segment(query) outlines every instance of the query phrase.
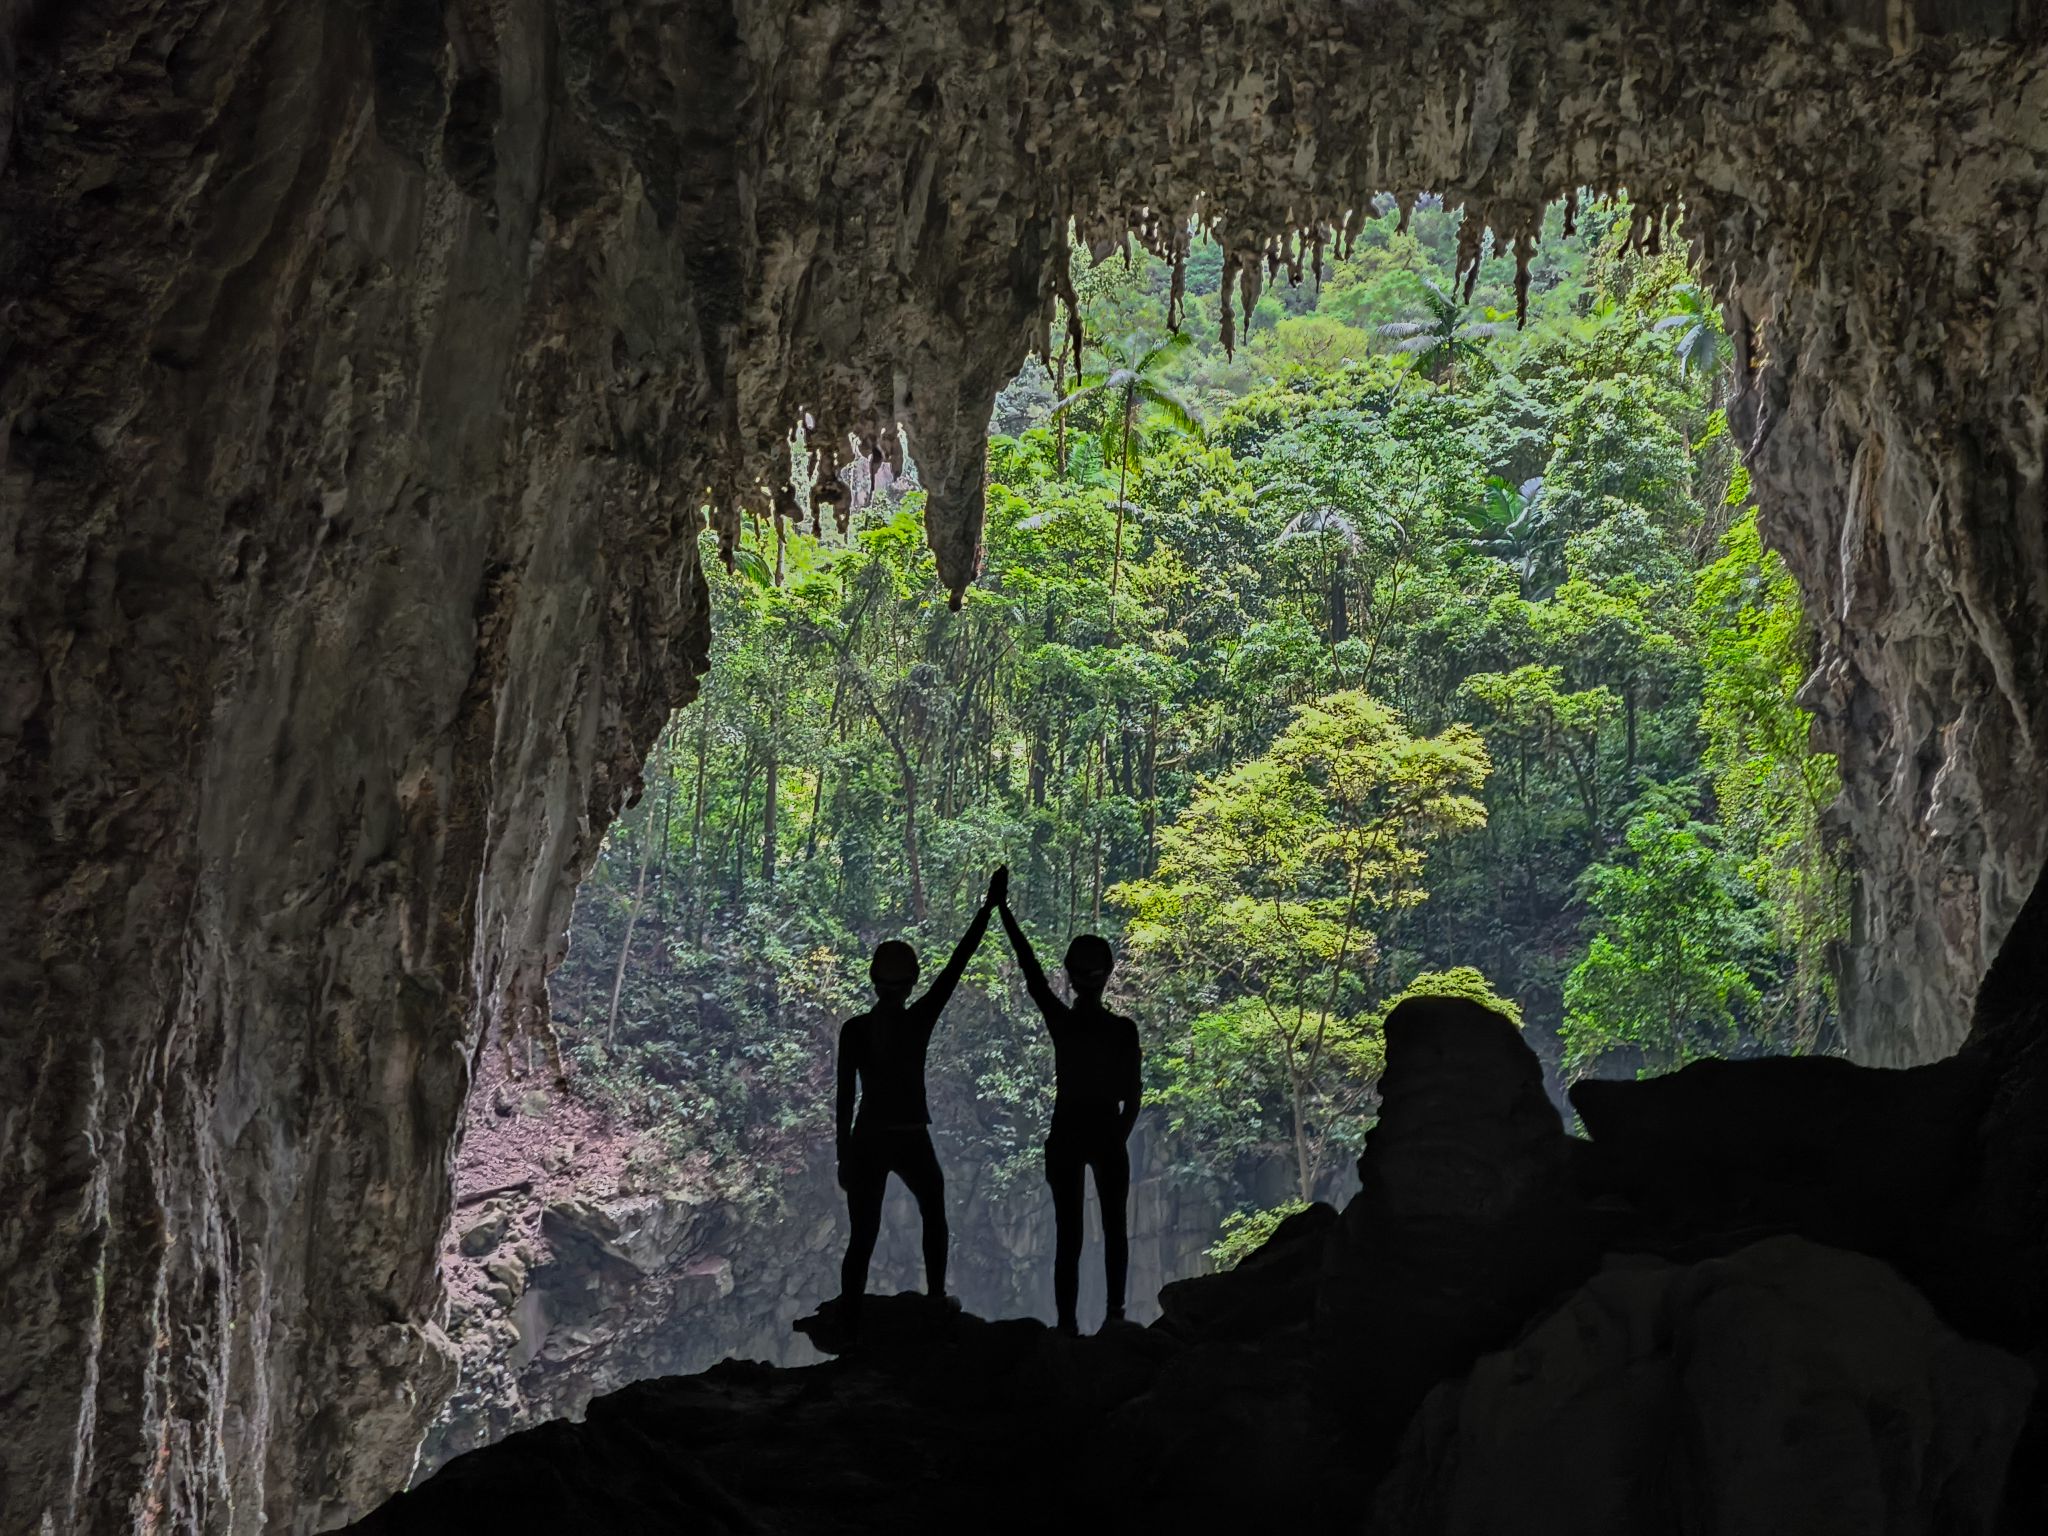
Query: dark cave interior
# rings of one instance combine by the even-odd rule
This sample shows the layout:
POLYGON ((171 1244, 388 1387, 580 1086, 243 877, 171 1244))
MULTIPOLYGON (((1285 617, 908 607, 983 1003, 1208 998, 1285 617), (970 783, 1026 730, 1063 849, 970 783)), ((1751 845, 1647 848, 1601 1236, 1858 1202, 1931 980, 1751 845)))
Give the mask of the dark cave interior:
POLYGON ((2048 1035, 2044 1035, 2048 547, 2042 487, 2048 16, 2029 1, 1815 0, 1702 8, 1465 0, 1216 0, 1203 6, 775 0, 14 2, 0 8, 0 550, 0 1049, 9 1065, 0 1110, 0 1529, 64 1532, 641 1527, 822 1530, 1000 1521, 1036 1493, 1186 1521, 1341 1517, 1380 1531, 1581 1530, 2017 1531, 2041 1525, 2039 1372, 2048 1313, 2048 1035), (1739 349, 1732 423, 1817 632, 1806 701, 1843 772, 1839 817, 1860 873, 1844 1013, 1852 1060, 1707 1064, 1657 1082, 1584 1085, 1575 1141, 1498 1020, 1424 1005, 1390 1038, 1386 1105, 1349 1207, 1300 1217, 1253 1263, 1176 1291, 1159 1326, 1068 1346, 1022 1324, 889 1320, 892 1348, 796 1374, 737 1367, 641 1387, 455 1465, 391 1505, 453 1375, 435 1266, 464 1106, 486 1034, 540 1030, 574 891, 670 709, 691 698, 710 640, 697 534, 782 505, 775 455, 805 413, 859 438, 911 432, 944 582, 974 579, 990 402, 1050 323, 1071 219, 1092 248, 1173 247, 1195 214, 1250 298, 1380 187, 1434 189, 1510 247, 1533 236, 1552 197, 1626 187, 1656 242, 1679 211, 1739 349), (1319 1476, 1217 1479, 1216 1450, 1254 1469, 1313 1461, 1319 1476))

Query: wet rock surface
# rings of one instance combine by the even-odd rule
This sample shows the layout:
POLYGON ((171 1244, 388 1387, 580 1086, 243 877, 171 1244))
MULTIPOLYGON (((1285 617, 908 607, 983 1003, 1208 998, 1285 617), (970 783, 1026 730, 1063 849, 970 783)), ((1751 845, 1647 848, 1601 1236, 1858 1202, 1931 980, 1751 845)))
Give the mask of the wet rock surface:
MULTIPOLYGON (((1820 631, 1812 702, 1847 783, 1842 820, 1863 869, 1847 1014, 1855 1053, 1875 1063, 1927 1062, 1961 1042, 1977 983, 2045 857, 2048 544, 2041 522, 2048 15, 2028 6, 1797 3, 1747 7, 1265 0, 1113 8, 909 2, 317 5, 286 0, 0 6, 0 552, 0 1055, 11 1072, 0 1134, 0 1393, 26 1429, 0 1444, 9 1520, 78 1529, 310 1530, 398 1487, 453 1371, 434 1270, 464 1100, 485 1033, 538 1027, 574 884, 707 651, 701 506, 729 542, 743 511, 795 507, 778 454, 807 409, 843 457, 890 457, 899 420, 915 441, 943 583, 973 578, 988 402, 1048 322, 1072 214, 1093 249, 1178 241, 1183 209, 1215 221, 1243 299, 1302 253, 1267 241, 1335 221, 1378 189, 1438 188, 1512 240, 1535 228, 1546 197, 1625 183, 1648 211, 1683 203, 1742 355, 1733 419, 1820 631)), ((2028 1243, 2039 1196, 2013 1186, 1981 1203, 1982 1232, 2028 1243)), ((1991 1121, 2018 1147, 2038 1094, 2014 1086, 1991 1121)))

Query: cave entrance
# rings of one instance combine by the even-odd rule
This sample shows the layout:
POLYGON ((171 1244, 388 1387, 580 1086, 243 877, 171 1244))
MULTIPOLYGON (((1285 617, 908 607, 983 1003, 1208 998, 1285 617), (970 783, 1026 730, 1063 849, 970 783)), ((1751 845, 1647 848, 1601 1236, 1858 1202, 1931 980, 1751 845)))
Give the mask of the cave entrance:
MULTIPOLYGON (((1833 952, 1845 923, 1843 869, 1820 824, 1835 785, 1794 698, 1808 663, 1794 582, 1758 539, 1754 502, 1725 425, 1734 350, 1686 258, 1635 249, 1625 201, 1551 210, 1518 328, 1513 260, 1488 251, 1468 287, 1458 280, 1460 215, 1425 197, 1406 216, 1382 199, 1352 250, 1314 279, 1246 296, 1235 350, 1218 343, 1222 253, 1198 242, 1177 298, 1170 269, 1146 256, 1077 263, 1082 354, 1027 364, 994 405, 983 573, 959 613, 947 609, 926 547, 915 457, 854 458, 844 531, 759 520, 714 580, 712 663, 699 700, 672 717, 583 891, 553 996, 573 1085, 565 1095, 489 1061, 473 1104, 450 1257, 466 1374, 427 1463, 634 1376, 697 1370, 728 1354, 790 1362, 813 1357, 789 1324, 834 1294, 847 1230, 831 1150, 836 1026, 866 1006, 865 959, 881 938, 909 937, 935 971, 999 862, 1014 869, 1015 905, 1050 957, 1073 931, 1110 935, 1124 961, 1116 995, 1144 1026, 1154 1107, 1137 1136, 1132 1308, 1145 1321, 1161 1283, 1236 1259, 1306 1199, 1344 1200, 1375 1101, 1382 1018, 1402 995, 1443 989, 1479 997, 1521 1022, 1558 1095, 1576 1076, 1663 1072, 1697 1057, 1834 1048, 1833 952)), ((931 1060, 935 1136, 950 1175, 954 1292, 982 1315, 1050 1315, 1051 1219, 1038 1159, 1050 1097, 1050 1056, 999 936, 974 959, 931 1060)), ((915 1209, 893 1185, 873 1288, 920 1284, 915 1209)), ((1083 1310, 1102 1305, 1091 1249, 1083 1310)))

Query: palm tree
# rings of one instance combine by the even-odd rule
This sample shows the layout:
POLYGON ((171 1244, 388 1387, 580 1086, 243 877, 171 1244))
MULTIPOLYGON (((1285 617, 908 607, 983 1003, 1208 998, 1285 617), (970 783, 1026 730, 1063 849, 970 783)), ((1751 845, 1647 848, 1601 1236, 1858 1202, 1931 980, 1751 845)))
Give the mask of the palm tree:
POLYGON ((1481 363, 1484 359, 1484 342, 1500 333, 1504 325, 1497 320, 1468 320, 1466 303, 1427 278, 1421 280, 1421 297, 1429 315, 1424 320, 1382 324, 1379 332, 1396 341, 1396 350, 1415 356, 1417 370, 1455 391, 1460 365, 1481 363))
POLYGON ((1104 365, 1081 375, 1075 390, 1055 406, 1055 415, 1062 415, 1081 402, 1101 395, 1109 405, 1102 431, 1103 465, 1118 465, 1115 538, 1110 596, 1113 611, 1119 580, 1128 485, 1132 468, 1145 452, 1148 425, 1162 427, 1178 433, 1197 434, 1200 429, 1185 405, 1165 388, 1159 377, 1171 356, 1191 345, 1191 335, 1182 331, 1140 353, 1135 337, 1121 344, 1103 343, 1097 348, 1104 365))
POLYGON ((1687 282, 1676 286, 1671 294, 1674 311, 1656 321, 1651 329, 1659 333, 1675 333, 1674 352, 1682 375, 1711 375, 1717 371, 1727 348, 1727 337, 1721 326, 1717 308, 1710 296, 1699 285, 1687 282))
POLYGON ((1468 548, 1506 561, 1519 575, 1523 597, 1533 601, 1545 600, 1556 586, 1562 546, 1562 532, 1543 498, 1543 477, 1530 477, 1517 488, 1500 476, 1489 476, 1480 509, 1456 514, 1467 530, 1463 541, 1468 548))
MULTIPOLYGON (((1260 487, 1254 494, 1259 503, 1300 504, 1306 498, 1310 504, 1290 518, 1272 543, 1276 550, 1306 541, 1311 548, 1330 555, 1327 584, 1328 636, 1334 668, 1339 646, 1351 637, 1351 597, 1354 561, 1373 552, 1367 533, 1394 551, 1381 568, 1393 578, 1389 600, 1398 593, 1401 567, 1409 541, 1406 523, 1383 507, 1354 512, 1314 500, 1321 495, 1314 486, 1302 480, 1282 480, 1260 487)), ((1370 579, 1364 591, 1371 634, 1364 675, 1369 679, 1385 626, 1387 604, 1374 603, 1370 579)))
POLYGON ((1333 649, 1344 642, 1349 635, 1348 595, 1351 561, 1363 545, 1356 525, 1338 509, 1331 507, 1314 507, 1291 518, 1274 541, 1277 547, 1307 539, 1317 546, 1327 545, 1332 555, 1328 589, 1329 639, 1333 649))

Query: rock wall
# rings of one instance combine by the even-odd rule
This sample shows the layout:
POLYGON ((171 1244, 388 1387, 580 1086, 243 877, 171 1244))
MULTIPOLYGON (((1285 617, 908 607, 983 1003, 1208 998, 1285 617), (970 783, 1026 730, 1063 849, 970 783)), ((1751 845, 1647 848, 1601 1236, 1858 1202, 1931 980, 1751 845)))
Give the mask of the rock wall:
POLYGON ((1865 869, 1848 1012, 1860 1056, 1905 1062, 1952 1048, 1985 962, 2043 857, 2048 557, 2041 493, 2047 18, 2034 4, 1805 0, 1709 7, 1484 0, 1217 0, 1190 6, 904 0, 449 0, 16 0, 0 8, 0 868, 0 1318, 0 1398, 25 1428, 0 1446, 4 1522, 55 1530, 316 1528, 400 1483, 447 1374, 432 1265, 472 1055, 487 1025, 536 1025, 575 880, 706 645, 695 536, 704 500, 729 538, 743 502, 789 510, 782 437, 803 414, 881 445, 899 419, 915 441, 944 581, 972 579, 988 402, 1048 321, 1071 214, 1101 251, 1127 233, 1170 246, 1193 207, 1229 245, 1245 299, 1333 224, 1376 189, 1436 188, 1519 242, 1553 194, 1626 184, 1647 211, 1680 201, 1742 340, 1742 421, 1762 495, 1820 619, 1815 705, 1849 780, 1842 822, 1865 869))

